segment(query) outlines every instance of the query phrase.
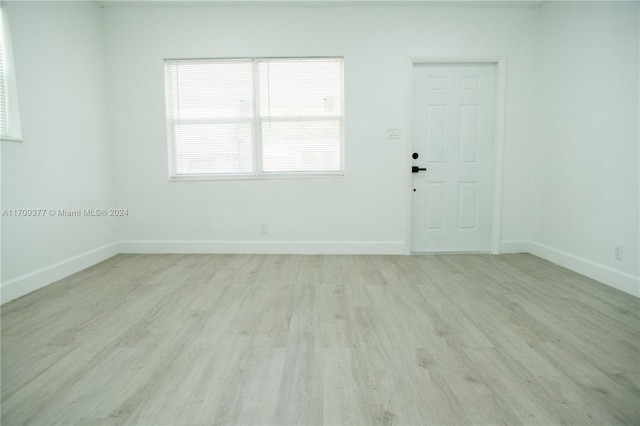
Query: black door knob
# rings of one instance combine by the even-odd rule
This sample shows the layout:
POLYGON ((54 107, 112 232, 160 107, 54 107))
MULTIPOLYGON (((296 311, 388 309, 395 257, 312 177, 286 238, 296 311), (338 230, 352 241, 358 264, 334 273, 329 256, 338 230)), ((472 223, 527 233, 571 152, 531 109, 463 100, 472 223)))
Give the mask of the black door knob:
POLYGON ((417 166, 412 166, 412 173, 418 173, 420 171, 426 171, 427 169, 425 168, 421 168, 417 166))

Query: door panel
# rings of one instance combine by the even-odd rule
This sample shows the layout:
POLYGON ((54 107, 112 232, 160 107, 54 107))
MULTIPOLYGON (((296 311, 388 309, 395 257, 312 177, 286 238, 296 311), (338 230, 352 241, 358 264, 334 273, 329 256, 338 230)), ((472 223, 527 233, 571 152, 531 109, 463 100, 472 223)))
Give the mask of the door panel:
POLYGON ((444 161, 445 143, 445 106, 428 106, 426 119, 427 129, 425 154, 429 162, 434 163, 440 163, 444 161))
POLYGON ((426 199, 425 201, 427 210, 425 211, 426 219, 425 228, 430 230, 443 229, 443 216, 444 218, 443 209, 443 187, 445 185, 441 182, 427 182, 425 185, 425 193, 426 199))
POLYGON ((496 75, 495 65, 470 64, 426 65, 416 64, 414 68, 413 107, 413 151, 420 156, 413 160, 413 165, 428 169, 412 175, 414 192, 412 203, 412 252, 470 251, 488 252, 490 248, 491 230, 491 198, 492 194, 496 75))

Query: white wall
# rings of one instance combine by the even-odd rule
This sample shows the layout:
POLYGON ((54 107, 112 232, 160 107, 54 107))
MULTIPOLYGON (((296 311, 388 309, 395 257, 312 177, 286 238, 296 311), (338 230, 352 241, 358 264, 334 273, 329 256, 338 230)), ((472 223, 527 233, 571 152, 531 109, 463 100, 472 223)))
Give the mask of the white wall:
POLYGON ((640 259, 639 200, 640 189, 639 134, 639 4, 632 2, 600 2, 596 3, 548 2, 540 10, 539 108, 536 159, 538 166, 531 170, 537 182, 533 234, 533 252, 640 297, 638 280, 640 259), (614 260, 614 251, 617 244, 624 245, 624 260, 614 260))
MULTIPOLYGON (((71 209, 113 207, 111 168, 106 117, 106 99, 101 8, 94 3, 84 2, 55 3, 9 2, 6 6, 11 26, 23 132, 23 143, 2 142, 2 209, 71 209)), ((111 219, 82 217, 52 217, 48 215, 41 217, 2 217, 2 300, 7 301, 65 276, 115 253, 115 246, 106 246, 114 242, 114 225, 111 219)))
POLYGON ((530 219, 522 188, 529 180, 523 171, 528 161, 527 149, 531 144, 537 9, 524 9, 404 7, 270 8, 251 7, 105 8, 111 133, 115 156, 117 204, 130 210, 130 216, 118 221, 118 233, 125 251, 174 251, 185 250, 403 253, 407 223, 409 160, 405 140, 386 140, 385 126, 404 126, 407 122, 406 73, 407 56, 509 56, 503 235, 508 240, 528 238, 530 219), (164 117, 163 58, 266 56, 344 55, 345 63, 346 109, 346 178, 303 180, 169 182, 167 176, 167 155, 164 117), (269 235, 259 235, 259 223, 269 223, 269 235))

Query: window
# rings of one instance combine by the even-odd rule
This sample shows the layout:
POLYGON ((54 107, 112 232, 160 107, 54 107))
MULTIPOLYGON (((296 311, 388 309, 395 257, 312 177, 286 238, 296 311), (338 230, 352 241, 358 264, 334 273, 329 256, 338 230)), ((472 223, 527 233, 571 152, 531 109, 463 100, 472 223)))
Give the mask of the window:
POLYGON ((212 177, 258 177, 292 175, 340 175, 344 172, 343 137, 343 62, 341 58, 250 58, 246 59, 180 60, 165 60, 166 98, 170 177, 174 179, 212 177))
POLYGON ((0 105, 0 136, 3 141, 21 141, 21 129, 17 98, 17 94, 10 35, 8 22, 5 10, 0 2, 0 105))

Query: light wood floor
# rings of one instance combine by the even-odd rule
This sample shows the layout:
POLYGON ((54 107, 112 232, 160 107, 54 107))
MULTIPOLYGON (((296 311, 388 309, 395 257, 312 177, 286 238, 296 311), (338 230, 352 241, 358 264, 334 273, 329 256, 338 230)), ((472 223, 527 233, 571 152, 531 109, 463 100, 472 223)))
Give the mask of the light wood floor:
POLYGON ((492 424, 505 425, 530 424, 640 424, 640 300, 529 255, 321 256, 263 255, 120 255, 2 307, 2 425, 38 424, 134 425, 291 424, 492 424))

